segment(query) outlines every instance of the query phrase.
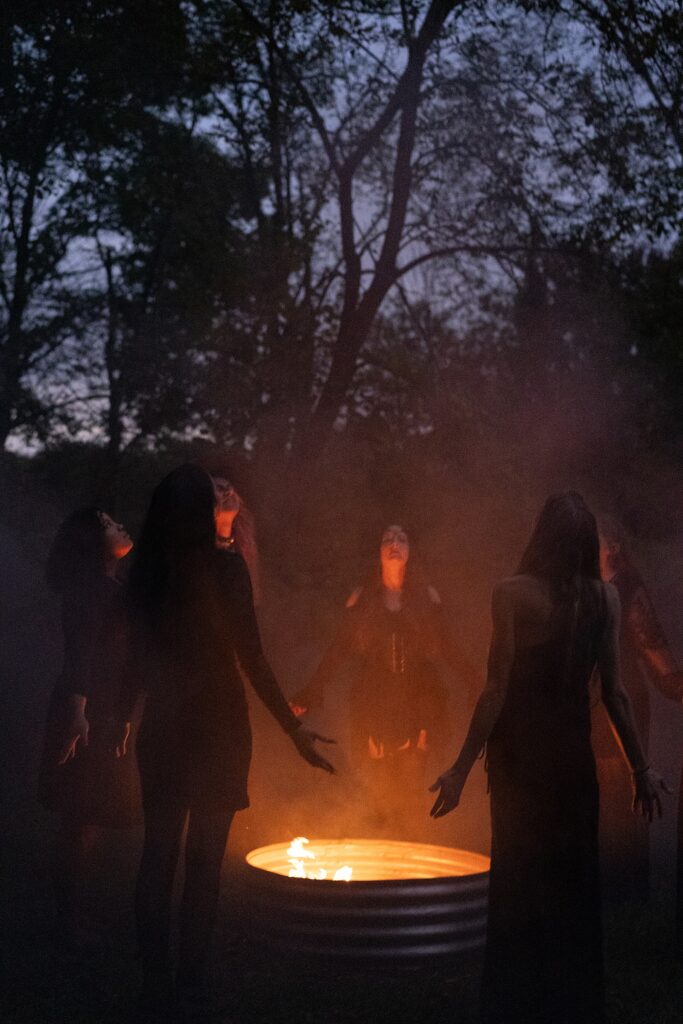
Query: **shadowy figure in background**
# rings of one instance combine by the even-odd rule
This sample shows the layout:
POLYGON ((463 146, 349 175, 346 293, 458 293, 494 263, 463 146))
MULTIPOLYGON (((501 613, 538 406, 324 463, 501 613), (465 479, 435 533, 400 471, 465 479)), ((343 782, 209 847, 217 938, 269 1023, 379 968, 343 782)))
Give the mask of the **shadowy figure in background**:
POLYGON ((60 526, 48 556, 46 577, 49 587, 60 595, 64 645, 63 666, 49 704, 37 797, 45 807, 61 815, 53 866, 53 880, 60 936, 70 947, 85 951, 99 947, 99 936, 89 927, 84 900, 91 859, 102 828, 132 826, 137 792, 133 768, 114 757, 115 726, 114 718, 125 657, 125 619, 121 585, 115 580, 118 563, 133 547, 124 528, 94 506, 73 511, 60 526))
POLYGON ((170 942, 173 885, 184 827, 187 823, 177 986, 182 1005, 203 1012, 208 951, 216 913, 222 862, 233 814, 248 805, 247 778, 251 753, 251 734, 240 668, 301 755, 311 764, 331 772, 333 767, 314 749, 318 735, 304 728, 292 713, 263 654, 254 612, 250 579, 244 560, 234 549, 216 549, 215 498, 211 477, 197 466, 185 465, 171 472, 155 489, 144 523, 129 583, 129 610, 131 617, 131 666, 121 700, 120 721, 126 721, 140 691, 147 693, 137 747, 145 817, 145 839, 136 892, 136 920, 145 976, 138 1009, 143 1020, 164 1016, 171 1004, 173 979, 170 942))
POLYGON ((595 520, 580 495, 572 492, 550 497, 545 504, 515 576, 495 586, 492 602, 493 626, 486 686, 477 704, 466 739, 455 764, 430 787, 438 793, 431 815, 439 818, 456 807, 474 761, 486 744, 491 798, 492 842, 487 940, 482 992, 482 1016, 490 1024, 597 1024, 604 1021, 603 973, 598 851, 598 791, 591 743, 590 682, 596 663, 601 674, 604 702, 631 768, 635 788, 634 807, 651 820, 655 810, 661 814, 659 790, 669 791, 658 775, 647 765, 626 693, 619 680, 619 598, 614 586, 600 582, 598 537, 595 520))
POLYGON ((445 658, 464 691, 477 690, 478 676, 466 657, 450 638, 438 592, 427 583, 410 549, 408 534, 402 526, 394 523, 386 528, 380 542, 379 561, 371 570, 365 584, 350 595, 341 626, 307 687, 292 699, 292 707, 299 716, 322 705, 326 686, 346 662, 353 661, 349 716, 351 737, 350 751, 353 767, 361 773, 362 827, 386 838, 410 839, 423 811, 425 772, 428 754, 434 759, 444 757, 444 743, 448 736, 447 693, 437 668, 437 659, 445 658))
MULTIPOLYGON (((683 673, 679 670, 642 579, 630 560, 626 533, 614 519, 602 515, 598 520, 600 543, 600 566, 602 579, 612 584, 619 594, 621 606, 620 646, 622 683, 630 698, 637 728, 647 754, 650 720, 649 683, 666 697, 680 704, 683 699, 683 673)), ((603 892, 609 896, 647 898, 649 890, 649 837, 646 823, 641 818, 623 813, 631 803, 631 785, 628 771, 602 705, 595 705, 593 720, 593 748, 596 756, 600 791, 600 837, 603 892)))

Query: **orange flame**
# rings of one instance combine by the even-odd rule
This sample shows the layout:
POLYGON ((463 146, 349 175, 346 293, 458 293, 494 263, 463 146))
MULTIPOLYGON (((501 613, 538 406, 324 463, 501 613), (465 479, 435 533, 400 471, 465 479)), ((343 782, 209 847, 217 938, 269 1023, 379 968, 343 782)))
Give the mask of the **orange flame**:
MULTIPOLYGON (((289 865, 288 877, 297 878, 303 878, 311 880, 326 880, 330 872, 321 866, 309 863, 316 860, 316 855, 312 850, 308 849, 309 839, 305 837, 296 837, 292 841, 287 851, 287 857, 289 865), (310 861, 307 866, 305 861, 310 861)), ((354 870, 347 864, 334 871, 331 881, 350 881, 354 870)))

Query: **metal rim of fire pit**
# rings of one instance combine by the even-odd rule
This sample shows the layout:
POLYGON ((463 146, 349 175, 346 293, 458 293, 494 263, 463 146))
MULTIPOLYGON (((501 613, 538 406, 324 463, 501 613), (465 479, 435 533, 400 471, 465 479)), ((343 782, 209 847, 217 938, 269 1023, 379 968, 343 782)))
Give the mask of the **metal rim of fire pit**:
POLYGON ((485 942, 489 857, 455 848, 386 840, 314 840, 310 844, 311 849, 327 852, 338 863, 367 867, 370 851, 382 847, 384 869, 411 867, 416 877, 389 877, 340 881, 287 877, 287 842, 254 849, 246 856, 251 935, 260 943, 304 958, 333 959, 337 962, 414 965, 446 958, 451 960, 480 949, 485 942))

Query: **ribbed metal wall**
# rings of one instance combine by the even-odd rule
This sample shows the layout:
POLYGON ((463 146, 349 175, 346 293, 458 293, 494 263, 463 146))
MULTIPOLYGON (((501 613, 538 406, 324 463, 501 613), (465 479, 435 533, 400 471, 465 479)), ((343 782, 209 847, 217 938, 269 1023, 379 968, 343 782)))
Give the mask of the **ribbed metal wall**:
MULTIPOLYGON (((412 965, 443 958, 453 959, 481 948, 485 939, 488 881, 488 871, 428 878, 423 877, 368 881, 337 882, 291 878, 249 865, 247 873, 250 930, 258 942, 310 958, 333 958, 340 960, 412 965)), ((452 850, 456 857, 462 851, 452 850)), ((430 848, 441 852, 445 848, 430 848)))

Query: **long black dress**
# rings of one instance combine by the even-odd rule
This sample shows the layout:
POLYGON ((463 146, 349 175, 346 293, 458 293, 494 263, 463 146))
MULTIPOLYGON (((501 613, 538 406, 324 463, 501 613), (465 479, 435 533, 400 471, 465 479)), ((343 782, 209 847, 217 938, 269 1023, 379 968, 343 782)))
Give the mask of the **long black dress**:
POLYGON ((598 848, 598 791, 590 735, 590 678, 595 665, 601 622, 595 621, 594 638, 566 672, 569 637, 565 628, 546 643, 517 650, 504 706, 487 746, 491 799, 492 839, 488 930, 482 993, 483 1019, 490 1024, 593 1024, 603 1021, 603 977, 598 848))
POLYGON ((436 765, 444 758, 449 730, 447 690, 439 674, 438 660, 448 661, 463 691, 474 691, 476 674, 467 658, 451 638, 437 594, 425 585, 414 604, 407 600, 399 610, 389 610, 384 604, 381 592, 368 588, 355 592, 346 607, 340 627, 305 690, 293 702, 313 710, 322 704, 326 688, 344 664, 350 666, 351 683, 349 694, 349 751, 354 771, 354 792, 350 794, 344 820, 363 834, 398 839, 423 839, 427 827, 426 773, 429 757, 436 765))

